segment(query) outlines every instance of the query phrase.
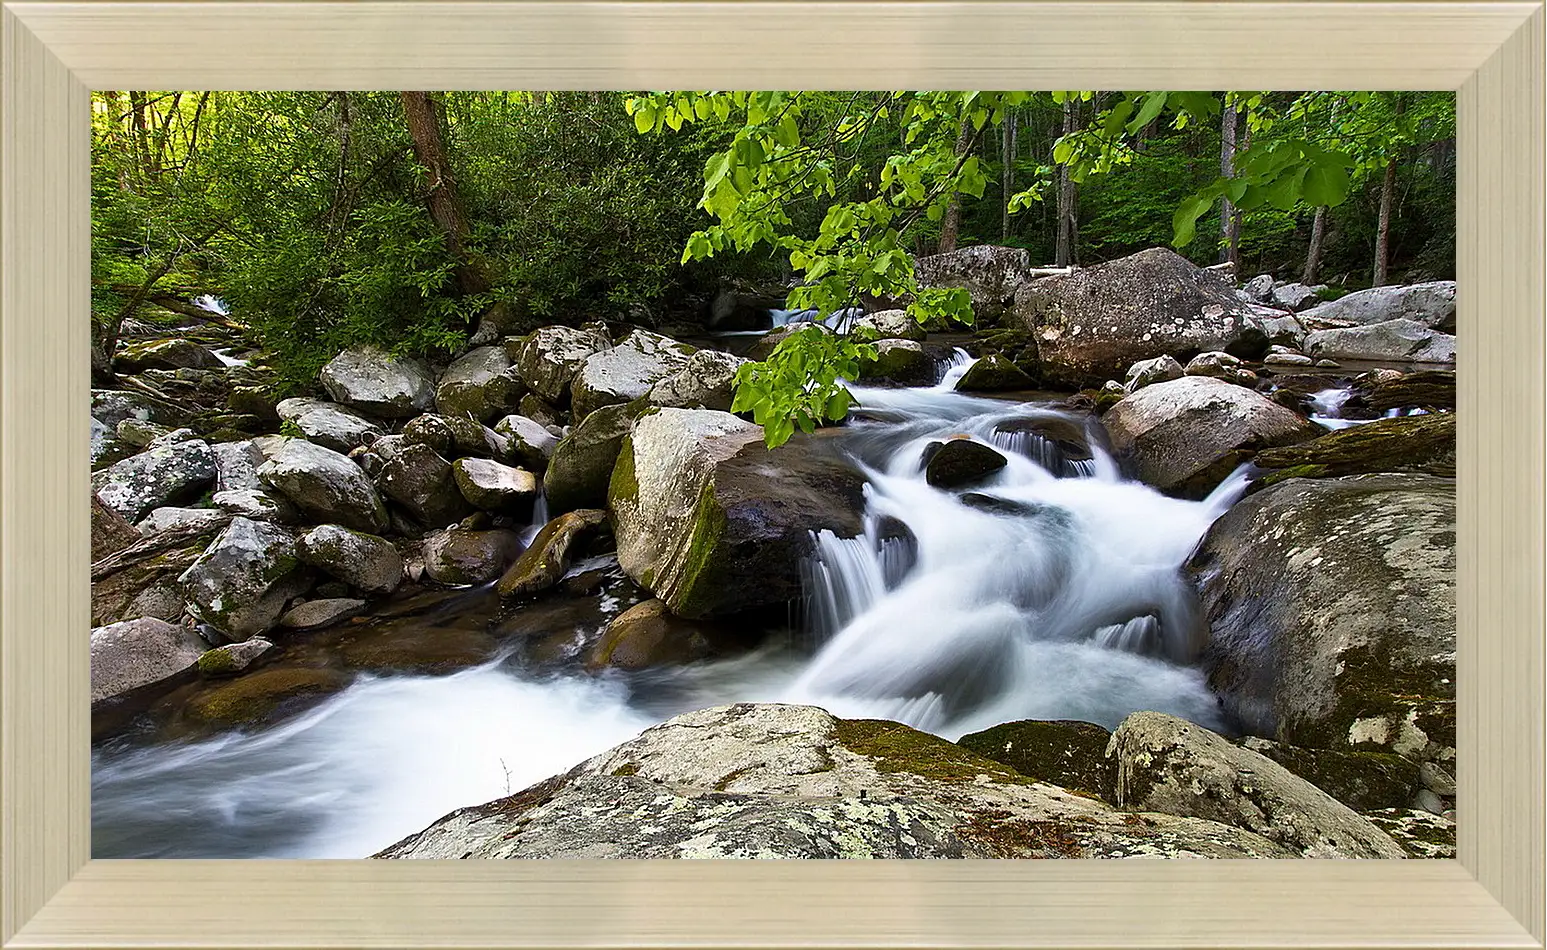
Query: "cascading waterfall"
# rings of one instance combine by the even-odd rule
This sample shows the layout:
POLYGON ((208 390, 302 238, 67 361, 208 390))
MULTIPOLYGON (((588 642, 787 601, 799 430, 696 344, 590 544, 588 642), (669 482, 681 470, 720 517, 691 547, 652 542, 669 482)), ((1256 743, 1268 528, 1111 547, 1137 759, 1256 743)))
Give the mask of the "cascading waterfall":
MULTIPOLYGON (((956 393, 952 387, 973 361, 960 351, 942 365, 939 385, 913 389, 854 388, 861 410, 841 438, 868 476, 864 533, 856 539, 818 533, 806 570, 806 632, 736 659, 622 675, 542 677, 513 663, 495 662, 447 676, 367 677, 294 719, 262 731, 147 747, 117 740, 93 756, 93 848, 96 857, 359 857, 372 853, 454 809, 518 791, 679 712, 731 701, 813 703, 842 716, 890 718, 951 737, 1024 717, 1083 719, 1111 727, 1135 709, 1161 710, 1220 728, 1217 705, 1192 661, 1207 631, 1181 567, 1207 528, 1246 488, 1239 472, 1202 502, 1175 500, 1120 477, 1093 421, 1046 405, 1013 403, 956 393), (1009 463, 970 492, 943 491, 926 484, 920 462, 927 444, 955 436, 1000 447, 1009 463)), ((547 520, 540 501, 530 531, 547 520)))

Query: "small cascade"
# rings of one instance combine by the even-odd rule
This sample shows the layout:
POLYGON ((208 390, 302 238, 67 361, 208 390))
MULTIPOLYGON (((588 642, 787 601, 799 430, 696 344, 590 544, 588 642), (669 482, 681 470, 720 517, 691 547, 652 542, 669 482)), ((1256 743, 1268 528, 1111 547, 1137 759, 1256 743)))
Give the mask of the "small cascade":
POLYGON ((197 297, 192 300, 193 305, 213 313, 224 316, 229 315, 229 310, 225 300, 210 294, 205 294, 197 297))
POLYGON ((1155 616, 1145 615, 1121 624, 1113 624, 1098 628, 1091 638, 1104 648, 1142 655, 1154 655, 1158 653, 1161 645, 1160 624, 1155 616))
POLYGON ((531 520, 528 526, 520 532, 523 545, 530 545, 541 530, 551 519, 549 508, 545 493, 540 486, 533 503, 531 520))
POLYGON ((934 389, 942 391, 954 391, 956 384, 978 360, 970 355, 965 349, 958 347, 953 349, 951 357, 935 360, 935 367, 938 381, 934 389))

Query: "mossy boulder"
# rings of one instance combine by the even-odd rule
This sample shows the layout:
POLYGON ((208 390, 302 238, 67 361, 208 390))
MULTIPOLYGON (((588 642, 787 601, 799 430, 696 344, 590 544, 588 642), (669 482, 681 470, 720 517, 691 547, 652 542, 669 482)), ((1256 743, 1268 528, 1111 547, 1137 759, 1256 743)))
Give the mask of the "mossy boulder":
POLYGON ((582 509, 564 513, 548 522, 499 580, 497 591, 502 598, 520 598, 547 591, 558 583, 570 566, 575 548, 581 541, 606 521, 606 512, 594 509, 582 509))
POLYGON ((173 679, 195 666, 209 646, 188 627, 152 618, 138 618, 93 629, 90 636, 90 699, 94 704, 173 679))
POLYGON ((500 576, 519 556, 523 550, 519 536, 508 530, 465 530, 454 528, 434 533, 425 539, 423 554, 426 574, 437 583, 456 586, 484 584, 500 576))
POLYGON ((135 526, 107 506, 93 492, 91 519, 91 558, 94 562, 136 543, 142 536, 135 526))
POLYGON ((348 682, 346 675, 330 670, 299 667, 270 667, 199 691, 187 699, 182 708, 183 717, 197 725, 223 729, 258 726, 300 711, 316 701, 342 689, 348 682))
POLYGON ((290 501, 308 517, 327 523, 337 523, 356 530, 375 533, 385 530, 389 523, 386 507, 372 482, 354 461, 337 452, 301 439, 288 439, 280 443, 256 472, 262 482, 290 501))
POLYGON ((473 349, 455 360, 442 374, 435 388, 435 404, 438 412, 444 416, 465 417, 483 422, 504 414, 517 405, 526 388, 503 346, 485 346, 473 349))
POLYGON ((1414 760, 1390 753, 1295 747, 1256 737, 1246 737, 1241 745, 1273 760, 1356 811, 1367 812, 1376 809, 1409 807, 1421 785, 1420 766, 1414 760))
POLYGON ((927 483, 935 488, 950 489, 978 485, 1006 467, 1008 462, 1004 455, 988 445, 965 438, 954 438, 941 442, 930 443, 925 449, 922 458, 927 483))
POLYGON ((642 407, 615 405, 603 407, 589 414, 555 445, 543 478, 543 487, 551 511, 560 512, 583 508, 600 507, 606 503, 608 487, 622 445, 642 407))
POLYGON ((1003 764, 1021 774, 1049 784, 1092 795, 1110 802, 1115 800, 1115 766, 1105 755, 1111 733, 1101 726, 1086 722, 1069 720, 1024 720, 1000 725, 960 738, 958 744, 984 757, 1003 764))
POLYGON ((300 559, 355 588, 370 594, 389 594, 396 590, 403 580, 403 561, 396 547, 385 539, 375 535, 351 530, 339 525, 321 525, 302 534, 298 540, 297 554, 300 559))
POLYGON ((378 423, 345 406, 308 397, 294 397, 277 403, 276 410, 282 421, 295 428, 308 440, 340 453, 347 453, 359 446, 369 444, 384 433, 378 423))
POLYGON ((955 386, 956 391, 973 392, 989 392, 1026 390, 1034 387, 1036 381, 1008 358, 995 354, 990 354, 978 360, 960 377, 955 386))
POLYGON ((233 676, 246 670, 261 657, 268 654, 275 649, 275 643, 259 636, 243 641, 208 650, 199 656, 196 665, 201 676, 212 678, 233 676))
POLYGON ((1381 472, 1416 472, 1454 478, 1456 461, 1456 416, 1452 413, 1436 413, 1377 420, 1331 432, 1305 442, 1263 450, 1256 455, 1254 463, 1263 469, 1290 470, 1300 477, 1331 477, 1381 472))
POLYGON ((366 601, 355 598, 322 598, 307 601, 291 608, 281 617, 280 626, 298 630, 316 630, 337 624, 357 615, 365 607, 366 601))
POLYGON ((1455 821, 1421 810, 1405 808, 1386 808, 1366 812, 1365 817, 1395 840, 1414 858, 1453 859, 1457 856, 1455 821))
POLYGON ((653 598, 629 608, 610 622, 587 659, 587 668, 594 670, 610 667, 627 670, 691 663, 725 653, 736 642, 727 630, 718 625, 678 618, 672 615, 664 602, 653 598))
POLYGON ((289 531, 273 524, 234 517, 227 528, 180 577, 190 612, 232 641, 241 641, 268 631, 277 623, 288 600, 309 590, 315 576, 298 557, 295 538, 289 531))
POLYGON ((1401 375, 1394 378, 1375 376, 1358 381, 1356 388, 1370 409, 1383 412, 1390 409, 1421 408, 1432 410, 1454 410, 1456 406, 1456 375, 1454 371, 1425 370, 1401 375))
POLYGON ((399 505, 421 524, 429 527, 449 525, 458 521, 473 510, 459 490, 451 464, 427 445, 413 443, 406 445, 384 462, 376 481, 383 493, 399 505))
POLYGON ((385 418, 406 418, 429 410, 433 404, 434 377, 429 367, 417 358, 393 355, 373 346, 355 346, 344 350, 322 368, 318 380, 336 402, 385 418))
POLYGON ((924 350, 922 345, 916 341, 899 339, 883 339, 875 342, 876 359, 862 361, 860 368, 860 381, 869 383, 882 382, 900 386, 921 386, 933 383, 935 378, 934 361, 924 350))
POLYGON ((575 373, 570 390, 573 417, 578 423, 603 406, 630 402, 646 395, 655 384, 682 369, 695 349, 651 331, 635 330, 610 349, 601 350, 590 355, 575 373))
POLYGON ((1393 752, 1418 757, 1431 745, 1454 748, 1456 617, 1456 501, 1454 480, 1416 474, 1384 474, 1322 479, 1290 479, 1243 499, 1211 526, 1189 564, 1212 632, 1200 662, 1225 709, 1251 733, 1297 746, 1393 752))
MULTIPOLYGON (((520 377, 533 394, 552 404, 561 404, 567 401, 570 386, 576 372, 590 356, 613 346, 610 339, 593 329, 579 329, 563 326, 547 326, 535 330, 522 341, 514 361, 520 377)), ((528 414, 524 407, 521 413, 528 414)))
POLYGON ((191 500, 210 487, 216 476, 215 458, 208 444, 201 440, 190 440, 163 446, 134 455, 95 473, 92 478, 94 492, 103 504, 128 521, 137 522, 157 508, 191 500))
POLYGON ((784 604, 801 596, 800 566, 813 549, 812 533, 827 529, 844 538, 860 534, 864 477, 824 439, 799 435, 773 451, 763 444, 761 428, 729 414, 708 410, 661 409, 640 419, 619 453, 609 492, 620 563, 627 574, 666 603, 676 616, 695 619, 784 604))
POLYGON ((453 463, 453 475, 458 489, 467 502, 482 511, 521 517, 530 516, 540 483, 532 473, 522 468, 514 468, 489 459, 463 458, 453 463))

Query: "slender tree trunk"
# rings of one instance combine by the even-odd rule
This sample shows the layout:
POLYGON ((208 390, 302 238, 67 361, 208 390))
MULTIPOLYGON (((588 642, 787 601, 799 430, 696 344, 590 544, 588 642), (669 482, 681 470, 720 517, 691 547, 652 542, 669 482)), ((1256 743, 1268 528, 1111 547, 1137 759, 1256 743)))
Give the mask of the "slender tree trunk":
POLYGON ((157 132, 151 166, 153 174, 159 179, 163 169, 166 149, 172 126, 179 116, 178 110, 183 92, 177 92, 173 96, 157 132))
MULTIPOLYGON (((962 210, 960 193, 952 196, 943 215, 937 253, 949 253, 956 249, 959 237, 962 210)), ((974 131, 970 118, 964 116, 955 148, 955 154, 959 159, 966 155, 974 140, 974 131)))
POLYGON ((428 92, 405 91, 400 94, 417 161, 424 168, 425 202, 432 218, 446 237, 448 249, 457 261, 456 275, 461 291, 465 294, 483 293, 490 289, 490 284, 479 263, 472 258, 467 246, 470 229, 458 196, 455 182, 443 144, 436 110, 428 92))
POLYGON ((1014 184, 1014 166, 1016 147, 1016 122, 1014 110, 1006 109, 1001 128, 1002 204, 1001 241, 1009 240, 1011 225, 1010 198, 1015 193, 1014 184))
POLYGON ((1380 195, 1378 225, 1376 238, 1375 257, 1372 279, 1372 286, 1382 286, 1388 283, 1390 224, 1395 191, 1397 160, 1394 158, 1387 163, 1383 178, 1380 195))
MULTIPOLYGON (((1067 165, 1060 165, 1058 173, 1057 214, 1057 233, 1055 247, 1055 266, 1068 267, 1074 258, 1076 237, 1075 233, 1076 217, 1075 206, 1076 188, 1067 165)), ((1074 102, 1070 100, 1063 103, 1062 135, 1072 134, 1075 130, 1074 102)))
MULTIPOLYGON (((1222 248, 1220 261, 1232 263, 1239 275, 1240 269, 1240 250, 1239 243, 1240 221, 1238 212, 1227 196, 1222 200, 1221 221, 1222 248)), ((1221 177, 1235 178, 1235 158, 1239 115, 1235 105, 1227 98, 1223 113, 1221 132, 1221 150, 1220 169, 1221 177)))
POLYGON ((147 133, 146 116, 146 100, 144 91, 129 91, 131 130, 137 162, 143 183, 149 181, 150 152, 147 133))
POLYGON ((1301 282, 1307 285, 1314 285, 1317 280, 1324 242, 1327 210, 1327 206, 1318 206, 1314 214, 1311 235, 1301 282))

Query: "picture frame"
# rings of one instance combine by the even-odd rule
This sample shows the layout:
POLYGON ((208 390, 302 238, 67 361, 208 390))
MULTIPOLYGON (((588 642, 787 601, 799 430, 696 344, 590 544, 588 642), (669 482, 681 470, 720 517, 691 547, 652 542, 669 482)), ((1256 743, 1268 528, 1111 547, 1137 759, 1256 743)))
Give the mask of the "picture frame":
POLYGON ((1544 53, 1546 14, 1540 2, 1233 2, 644 2, 0 2, 0 572, 0 947, 223 946, 1407 946, 1540 947, 1547 936, 1544 800, 1544 426, 1544 53), (143 88, 853 88, 1458 88, 1459 511, 1458 516, 1458 860, 1379 862, 334 862, 89 860, 88 537, 89 90, 143 88))

